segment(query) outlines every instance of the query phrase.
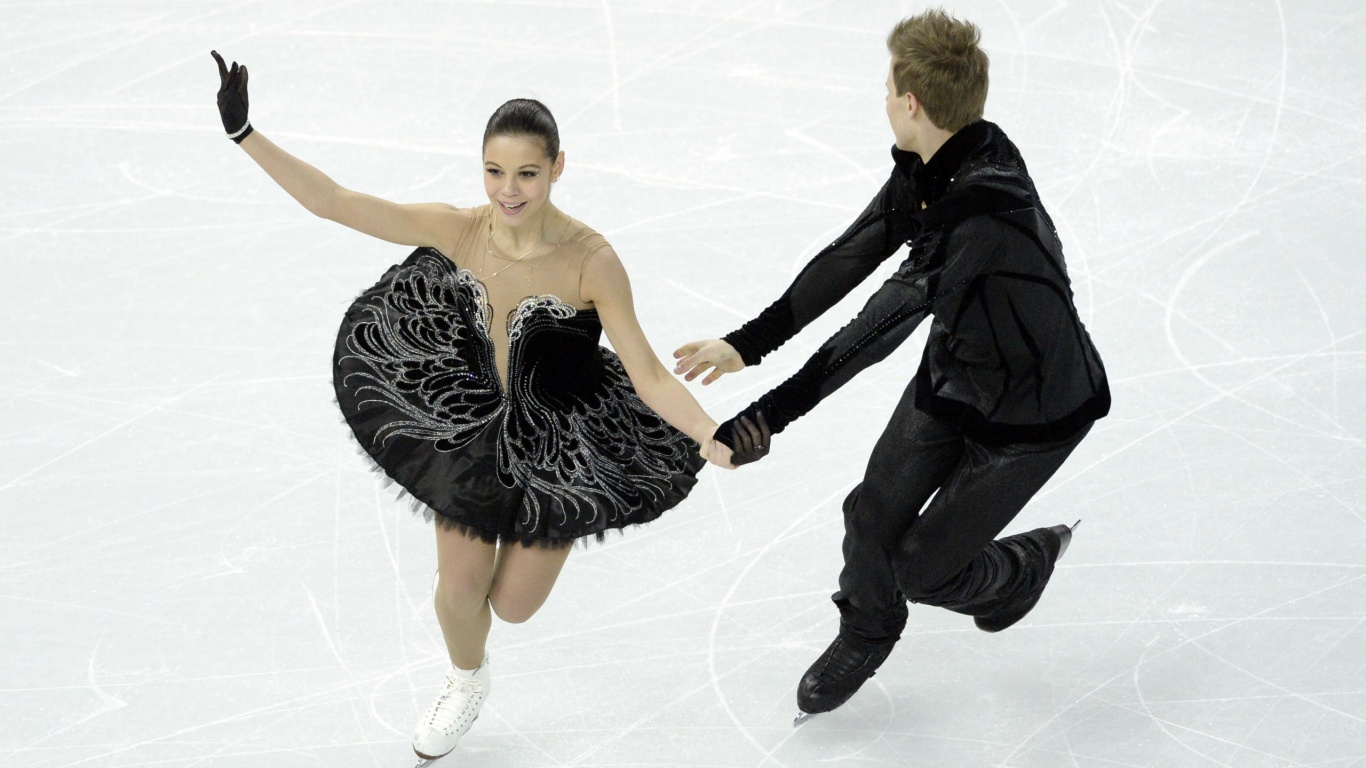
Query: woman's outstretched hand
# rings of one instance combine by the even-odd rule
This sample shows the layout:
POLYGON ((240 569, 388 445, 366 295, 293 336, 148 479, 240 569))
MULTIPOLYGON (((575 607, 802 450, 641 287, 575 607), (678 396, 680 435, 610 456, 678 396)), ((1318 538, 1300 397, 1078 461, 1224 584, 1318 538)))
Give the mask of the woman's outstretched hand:
POLYGON ((691 381, 702 374, 710 372, 701 383, 706 386, 718 379, 725 373, 733 373, 742 370, 745 365, 740 355, 729 343, 719 339, 686 343, 673 352, 673 356, 678 361, 673 373, 683 375, 686 381, 691 381))
POLYGON ((732 450, 723 443, 715 439, 715 429, 712 434, 701 446, 701 456, 709 462, 724 469, 732 470, 736 468, 731 460, 732 450))
POLYGON ((229 69, 220 55, 215 51, 211 51, 212 57, 216 60, 220 76, 220 88, 217 93, 217 101, 222 121, 229 138, 238 144, 253 131, 248 118, 248 74, 247 67, 234 61, 229 69))

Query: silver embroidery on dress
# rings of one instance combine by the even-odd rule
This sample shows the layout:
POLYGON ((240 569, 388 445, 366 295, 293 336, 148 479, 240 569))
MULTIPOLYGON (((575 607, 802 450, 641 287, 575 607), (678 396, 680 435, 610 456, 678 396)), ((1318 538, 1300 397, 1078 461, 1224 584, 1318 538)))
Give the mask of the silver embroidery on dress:
POLYGON ((492 325, 492 308, 487 297, 487 292, 484 284, 469 271, 454 265, 443 258, 447 266, 455 268, 456 285, 469 288, 475 297, 475 304, 479 311, 476 318, 485 337, 489 336, 492 325))
POLYGON ((543 309, 552 317, 558 320, 565 320, 576 315, 579 310, 571 305, 564 302, 552 294, 525 297, 515 309, 509 322, 508 335, 510 343, 517 340, 522 335, 527 318, 539 309, 543 309))
MULTIPOLYGON (((533 387, 535 361, 525 355, 526 337, 545 327, 559 334, 587 332, 564 323, 580 311, 550 294, 525 298, 511 317, 508 382, 510 403, 500 441, 500 468, 517 478, 527 491, 519 525, 530 531, 541 527, 547 514, 556 527, 582 526, 591 529, 618 524, 633 510, 655 507, 665 499, 673 477, 687 461, 692 442, 668 425, 639 398, 616 354, 596 346, 602 379, 591 395, 568 397, 562 391, 557 398, 563 404, 559 409, 542 399, 548 386, 533 387)), ((538 372, 552 378, 555 372, 538 372)))
POLYGON ((489 376, 493 352, 487 338, 487 304, 474 316, 482 334, 472 332, 461 312, 462 289, 468 289, 480 296, 483 287, 450 268, 450 261, 438 255, 425 254, 393 277, 388 290, 363 307, 364 319, 354 323, 346 347, 350 354, 342 359, 364 363, 363 370, 347 374, 342 383, 372 398, 359 404, 378 402, 396 409, 406 417, 388 423, 374 435, 375 444, 381 446, 397 435, 432 442, 437 451, 459 450, 503 410, 502 397, 494 377, 489 376))
POLYGON ((590 533, 626 524, 634 511, 655 509, 668 497, 673 477, 685 469, 694 447, 691 441, 661 419, 637 396, 617 355, 596 345, 597 323, 571 323, 581 311, 550 294, 525 297, 508 317, 509 355, 506 398, 499 389, 489 331, 492 313, 484 286, 474 275, 439 255, 426 254, 394 275, 388 290, 364 308, 366 319, 355 324, 347 341, 348 358, 364 362, 364 371, 349 374, 344 381, 403 414, 403 418, 386 425, 374 439, 380 443, 399 435, 432 442, 436 451, 458 450, 490 422, 499 419, 498 468, 525 490, 518 527, 525 535, 535 535, 549 527, 590 533), (593 337, 596 360, 584 360, 582 365, 599 367, 595 384, 587 394, 565 392, 556 370, 539 370, 540 360, 526 358, 528 340, 541 331, 593 337), (464 318, 473 318, 478 328, 470 328, 464 318))

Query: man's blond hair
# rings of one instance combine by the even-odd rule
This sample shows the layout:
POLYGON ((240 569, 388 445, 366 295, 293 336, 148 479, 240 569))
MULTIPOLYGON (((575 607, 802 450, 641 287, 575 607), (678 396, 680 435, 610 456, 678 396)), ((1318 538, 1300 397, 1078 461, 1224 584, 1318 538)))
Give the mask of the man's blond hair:
POLYGON ((956 19, 941 9, 932 9, 900 21, 889 34, 886 43, 892 59, 892 78, 898 94, 913 93, 924 109, 927 117, 939 128, 953 133, 982 118, 988 89, 988 56, 979 46, 980 30, 974 24, 956 19))

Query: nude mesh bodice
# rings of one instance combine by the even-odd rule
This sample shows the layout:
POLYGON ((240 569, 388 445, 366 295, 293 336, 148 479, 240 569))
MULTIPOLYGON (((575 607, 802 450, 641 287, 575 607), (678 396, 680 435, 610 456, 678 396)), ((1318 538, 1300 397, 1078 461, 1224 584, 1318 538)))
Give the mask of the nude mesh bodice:
MULTIPOLYGON (((489 312, 489 338, 493 345, 500 382, 506 391, 508 379, 510 342, 509 329, 515 314, 531 307, 531 300, 549 296, 578 310, 588 309, 592 306, 581 297, 581 285, 584 266, 588 258, 608 245, 606 240, 587 226, 559 212, 559 219, 550 221, 550 236, 558 242, 552 249, 539 249, 517 262, 488 253, 489 228, 493 211, 490 205, 460 211, 463 225, 443 253, 483 285, 489 312)), ((501 254, 510 258, 516 254, 501 254)))

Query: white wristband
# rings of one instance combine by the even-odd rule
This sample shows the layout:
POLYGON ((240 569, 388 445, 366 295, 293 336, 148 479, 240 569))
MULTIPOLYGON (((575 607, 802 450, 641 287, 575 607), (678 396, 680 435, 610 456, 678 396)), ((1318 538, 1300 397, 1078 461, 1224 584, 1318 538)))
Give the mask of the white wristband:
POLYGON ((237 132, 229 134, 227 137, 234 140, 243 135, 251 126, 249 118, 237 132))

